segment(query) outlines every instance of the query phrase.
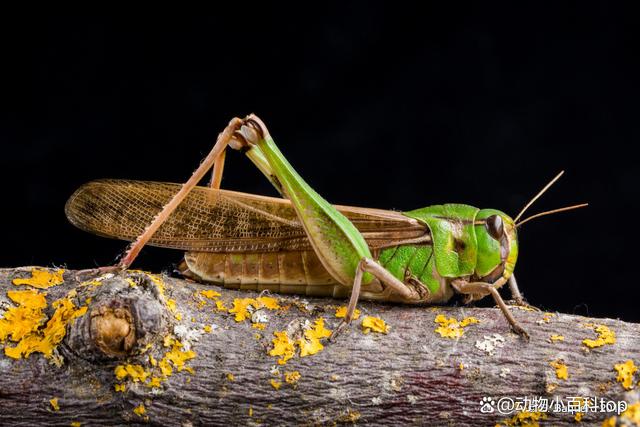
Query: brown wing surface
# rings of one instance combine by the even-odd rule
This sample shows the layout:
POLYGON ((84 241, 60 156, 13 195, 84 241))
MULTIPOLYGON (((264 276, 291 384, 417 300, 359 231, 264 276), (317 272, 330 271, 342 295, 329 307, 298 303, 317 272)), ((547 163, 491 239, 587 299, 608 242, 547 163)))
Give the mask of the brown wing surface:
MULTIPOLYGON (((284 250, 310 250, 311 246, 293 208, 288 200, 225 190, 215 190, 205 187, 196 187, 154 235, 148 243, 154 246, 201 252, 266 252, 284 250)), ((181 184, 125 180, 99 180, 87 183, 78 189, 66 203, 65 212, 71 223, 83 230, 105 237, 134 241, 162 208, 180 188, 181 184)), ((390 245, 424 236, 427 229, 422 225, 398 212, 365 208, 335 206, 353 222, 373 249, 390 245)))

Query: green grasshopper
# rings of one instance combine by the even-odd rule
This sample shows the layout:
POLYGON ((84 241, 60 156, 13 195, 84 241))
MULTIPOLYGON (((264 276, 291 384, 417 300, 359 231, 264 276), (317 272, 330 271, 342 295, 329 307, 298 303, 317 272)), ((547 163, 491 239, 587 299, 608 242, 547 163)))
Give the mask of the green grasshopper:
POLYGON ((219 136, 212 150, 184 185, 123 180, 103 180, 87 183, 72 195, 65 208, 68 219, 79 228, 100 235, 134 242, 117 265, 84 271, 97 274, 128 269, 145 244, 186 250, 180 269, 184 276, 203 282, 219 284, 229 288, 259 290, 322 296, 350 297, 345 320, 335 331, 341 331, 351 320, 359 298, 415 304, 443 304, 457 293, 464 295, 467 303, 491 295, 516 333, 528 337, 509 311, 497 289, 508 283, 516 304, 524 304, 513 273, 518 255, 517 227, 536 217, 586 206, 582 204, 541 213, 518 222, 525 210, 561 176, 562 171, 530 201, 515 219, 498 210, 477 208, 462 204, 435 205, 402 213, 376 209, 331 205, 302 179, 278 149, 263 122, 253 114, 243 119, 234 118, 219 136), (243 151, 284 198, 275 198, 229 191, 220 189, 227 147, 243 151), (210 187, 196 186, 211 168, 212 174, 210 187))

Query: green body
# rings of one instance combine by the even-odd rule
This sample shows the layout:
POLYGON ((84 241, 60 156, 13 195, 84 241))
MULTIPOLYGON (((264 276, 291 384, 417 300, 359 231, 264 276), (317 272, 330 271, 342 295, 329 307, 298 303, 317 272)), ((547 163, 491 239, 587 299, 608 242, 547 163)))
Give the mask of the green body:
MULTIPOLYGON (((424 289, 419 300, 430 302, 441 302, 452 295, 449 288, 452 280, 459 279, 470 281, 483 280, 492 283, 497 287, 505 283, 513 272, 518 252, 517 240, 514 221, 504 213, 491 209, 481 209, 461 204, 447 204, 432 206, 403 213, 407 216, 427 225, 431 233, 431 244, 404 245, 382 249, 377 255, 378 262, 397 279, 405 284, 424 289), (504 229, 504 237, 497 239, 488 233, 485 221, 493 216, 500 216, 504 229)), ((280 152, 268 133, 253 145, 246 154, 270 180, 281 194, 292 202, 316 254, 330 275, 342 285, 352 286, 358 264, 364 258, 374 259, 365 240, 356 228, 348 219, 310 187, 297 173, 280 152)), ((375 279, 366 272, 362 281, 366 285, 375 279)))

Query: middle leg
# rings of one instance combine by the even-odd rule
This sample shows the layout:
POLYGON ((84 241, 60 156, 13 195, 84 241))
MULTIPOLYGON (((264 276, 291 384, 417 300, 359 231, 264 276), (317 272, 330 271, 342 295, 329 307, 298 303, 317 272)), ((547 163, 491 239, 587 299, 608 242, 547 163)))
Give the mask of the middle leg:
POLYGON ((356 272, 346 315, 343 320, 331 335, 330 340, 334 340, 350 323, 353 317, 360 294, 363 272, 369 272, 381 282, 392 288, 394 292, 400 295, 408 301, 419 299, 419 294, 414 290, 398 279, 377 262, 369 258, 362 258, 358 265, 356 272))

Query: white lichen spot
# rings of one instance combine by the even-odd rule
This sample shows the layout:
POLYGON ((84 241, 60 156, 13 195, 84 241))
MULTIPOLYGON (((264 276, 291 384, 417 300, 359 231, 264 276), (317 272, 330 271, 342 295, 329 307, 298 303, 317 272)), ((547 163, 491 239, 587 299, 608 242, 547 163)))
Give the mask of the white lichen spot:
POLYGON ((474 346, 492 356, 495 349, 503 347, 506 340, 503 336, 497 333, 490 335, 485 335, 482 340, 477 340, 474 346))
POLYGON ((499 376, 506 379, 510 372, 510 369, 508 368, 501 368, 499 376))
POLYGON ((254 323, 267 323, 269 319, 267 315, 264 310, 257 310, 259 311, 254 312, 251 317, 251 322, 254 323))
POLYGON ((408 402, 412 405, 416 404, 418 400, 418 397, 414 395, 410 394, 406 396, 408 397, 407 398, 408 402))
POLYGON ((372 404, 376 406, 381 404, 382 403, 382 399, 378 396, 371 398, 372 404))
POLYGON ((279 369, 277 365, 273 365, 271 368, 270 373, 272 376, 279 376, 280 374, 280 373, 279 369))
POLYGON ((336 388, 331 388, 329 392, 329 397, 336 401, 343 402, 348 400, 348 396, 346 392, 346 391, 336 388))
POLYGON ((193 343, 198 341, 201 336, 203 335, 203 331, 198 329, 192 329, 183 324, 175 325, 173 329, 174 334, 178 337, 182 344, 183 351, 189 351, 193 343))

